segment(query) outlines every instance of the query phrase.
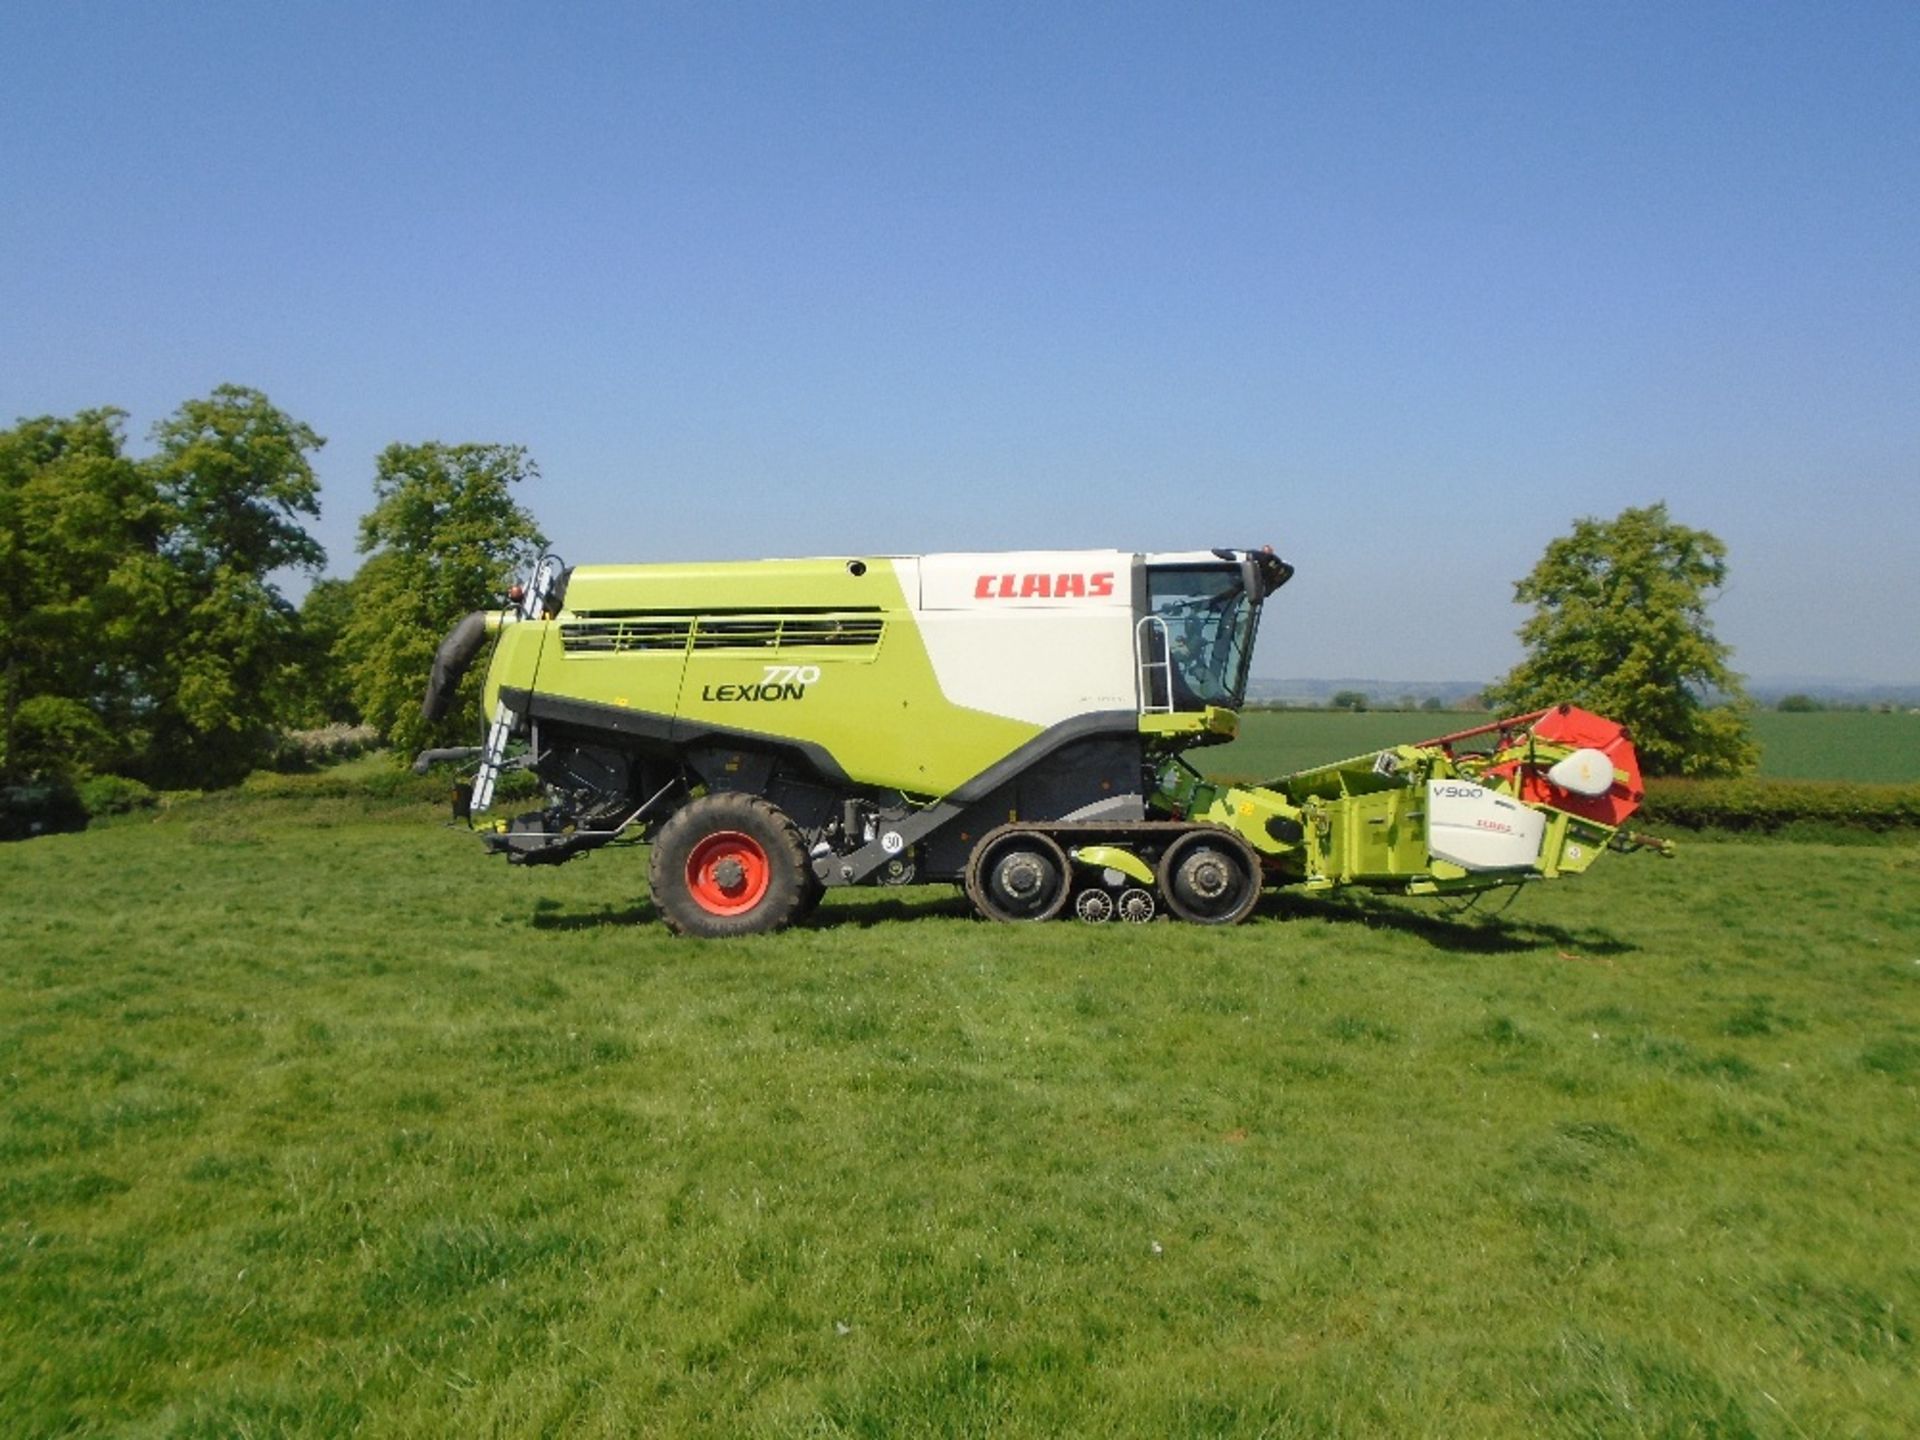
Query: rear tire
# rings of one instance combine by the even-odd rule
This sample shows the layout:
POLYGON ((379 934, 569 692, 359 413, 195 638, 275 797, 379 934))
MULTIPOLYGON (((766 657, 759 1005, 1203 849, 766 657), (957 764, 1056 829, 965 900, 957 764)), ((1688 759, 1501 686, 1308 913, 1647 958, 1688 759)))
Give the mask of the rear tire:
POLYGON ((810 882, 803 841, 796 827, 776 806, 758 797, 732 792, 703 796, 682 807, 664 824, 651 850, 650 879, 655 903, 667 927, 676 934, 719 939, 784 929, 802 913, 810 882))
POLYGON ((809 919, 817 910, 826 893, 826 887, 809 868, 804 880, 801 898, 793 918, 795 923, 809 919))

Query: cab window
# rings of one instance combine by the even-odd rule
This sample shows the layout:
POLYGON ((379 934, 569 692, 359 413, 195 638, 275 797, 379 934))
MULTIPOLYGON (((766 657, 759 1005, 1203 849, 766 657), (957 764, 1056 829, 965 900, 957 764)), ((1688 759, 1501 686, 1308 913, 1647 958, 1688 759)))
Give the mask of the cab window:
POLYGON ((1151 703, 1192 711, 1210 705, 1238 709, 1244 698, 1257 608, 1246 594, 1240 567, 1236 566, 1152 567, 1147 576, 1149 613, 1161 623, 1147 627, 1158 653, 1164 628, 1165 655, 1152 656, 1171 660, 1167 670, 1152 670, 1152 687, 1162 692, 1171 673, 1172 698, 1160 692, 1149 697, 1151 703))

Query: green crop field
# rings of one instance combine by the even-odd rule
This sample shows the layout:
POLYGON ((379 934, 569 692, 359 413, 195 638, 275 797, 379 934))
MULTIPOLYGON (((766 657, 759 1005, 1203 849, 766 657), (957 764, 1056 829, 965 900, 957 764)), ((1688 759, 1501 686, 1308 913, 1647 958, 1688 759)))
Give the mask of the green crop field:
POLYGON ((642 851, 606 852, 559 870, 507 870, 416 806, 383 812, 356 800, 214 800, 91 832, 8 846, 0 863, 0 1433, 50 1435, 1904 1435, 1920 1413, 1920 850, 1702 842, 1674 861, 1612 856, 1589 878, 1540 888, 1494 919, 1389 901, 1276 901, 1243 928, 986 926, 937 888, 830 898, 811 928, 727 945, 671 941, 650 918, 642 851))
MULTIPOLYGON (((1491 717, 1483 713, 1369 712, 1251 711, 1242 716, 1239 740, 1201 753, 1199 758, 1208 773, 1246 779, 1270 778, 1392 744, 1413 742, 1486 723, 1491 717)), ((1907 783, 1920 782, 1920 714, 1831 712, 1791 713, 1760 711, 1752 715, 1752 729, 1762 748, 1759 775, 1766 779, 1907 783)))
POLYGON ((1911 783, 1920 780, 1920 713, 1795 713, 1759 712, 1753 716, 1753 729, 1763 748, 1759 773, 1763 778, 1840 780, 1874 783, 1911 783))

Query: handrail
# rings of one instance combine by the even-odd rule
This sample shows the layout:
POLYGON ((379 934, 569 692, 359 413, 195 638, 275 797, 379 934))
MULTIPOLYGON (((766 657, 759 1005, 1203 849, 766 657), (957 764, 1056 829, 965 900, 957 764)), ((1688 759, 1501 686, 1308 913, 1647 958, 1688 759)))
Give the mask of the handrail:
POLYGON ((1137 623, 1134 638, 1134 647, 1139 689, 1139 709, 1141 714, 1169 714, 1173 712, 1174 693, 1170 638, 1165 620, 1155 615, 1147 615, 1137 623), (1155 703, 1151 676, 1156 670, 1164 676, 1164 703, 1155 703), (1153 658, 1149 638, 1157 633, 1159 658, 1153 658))

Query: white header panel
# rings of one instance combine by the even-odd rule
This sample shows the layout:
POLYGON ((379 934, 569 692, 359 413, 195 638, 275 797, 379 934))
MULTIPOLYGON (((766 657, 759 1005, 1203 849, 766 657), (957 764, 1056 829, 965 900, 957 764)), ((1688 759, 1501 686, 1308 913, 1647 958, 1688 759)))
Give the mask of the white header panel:
POLYGON ((920 561, 920 608, 924 610, 998 610, 1035 608, 1089 610, 1131 607, 1131 569, 1137 557, 1129 551, 1037 551, 926 555, 920 561))
POLYGON ((1427 788, 1428 845, 1433 856, 1472 871, 1520 869, 1534 865, 1542 849, 1546 820, 1541 812, 1473 783, 1459 780, 1429 780, 1427 788))

